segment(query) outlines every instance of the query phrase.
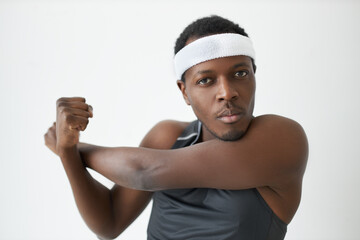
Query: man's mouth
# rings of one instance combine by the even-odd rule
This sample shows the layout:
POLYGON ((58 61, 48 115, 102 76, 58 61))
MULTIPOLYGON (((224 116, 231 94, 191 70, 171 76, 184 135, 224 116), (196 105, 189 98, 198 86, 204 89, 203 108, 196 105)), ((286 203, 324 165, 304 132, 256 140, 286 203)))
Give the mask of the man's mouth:
POLYGON ((236 122, 240 120, 243 115, 243 113, 244 112, 235 110, 227 109, 223 111, 217 116, 217 119, 227 124, 231 124, 236 122))

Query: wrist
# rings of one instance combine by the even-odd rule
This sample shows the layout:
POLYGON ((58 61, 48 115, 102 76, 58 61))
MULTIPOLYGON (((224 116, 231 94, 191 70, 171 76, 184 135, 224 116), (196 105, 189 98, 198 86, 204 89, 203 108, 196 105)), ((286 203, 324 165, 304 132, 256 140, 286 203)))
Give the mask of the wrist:
POLYGON ((59 157, 64 157, 78 153, 77 145, 68 146, 64 146, 58 145, 56 147, 56 151, 59 157))

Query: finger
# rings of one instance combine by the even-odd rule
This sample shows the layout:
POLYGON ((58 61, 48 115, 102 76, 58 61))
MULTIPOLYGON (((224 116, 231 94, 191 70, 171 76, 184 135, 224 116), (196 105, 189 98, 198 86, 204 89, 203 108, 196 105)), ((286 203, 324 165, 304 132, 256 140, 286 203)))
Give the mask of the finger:
POLYGON ((93 107, 90 105, 88 105, 88 111, 90 115, 91 119, 93 116, 93 107))
POLYGON ((49 130, 52 129, 56 128, 56 122, 52 123, 54 124, 49 128, 49 130))
POLYGON ((46 132, 54 131, 52 130, 57 129, 53 127, 55 126, 53 126, 47 129, 49 130, 46 132))
POLYGON ((48 141, 50 139, 56 139, 56 137, 54 136, 56 136, 54 131, 49 131, 51 132, 47 132, 45 136, 45 140, 48 141))
POLYGON ((66 107, 62 109, 61 112, 64 113, 71 115, 80 116, 88 118, 90 117, 90 113, 86 110, 78 109, 74 108, 66 107))
POLYGON ((87 111, 89 106, 88 104, 81 102, 59 102, 57 105, 57 107, 61 109, 62 108, 75 108, 85 110, 87 111))
POLYGON ((47 145, 49 143, 49 139, 53 139, 53 135, 54 136, 51 132, 46 132, 48 133, 44 134, 44 140, 47 145))
POLYGON ((86 99, 82 97, 61 97, 63 98, 59 98, 57 101, 57 103, 60 102, 75 102, 73 101, 78 102, 86 102, 86 99))
POLYGON ((44 136, 44 142, 46 146, 48 145, 47 136, 47 132, 44 136))

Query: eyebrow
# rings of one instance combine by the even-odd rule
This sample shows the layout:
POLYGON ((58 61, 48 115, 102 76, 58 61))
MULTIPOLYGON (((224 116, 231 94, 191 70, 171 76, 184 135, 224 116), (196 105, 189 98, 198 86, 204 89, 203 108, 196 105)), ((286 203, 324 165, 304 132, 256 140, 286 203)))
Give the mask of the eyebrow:
POLYGON ((195 75, 204 74, 214 72, 211 70, 202 70, 204 71, 199 71, 195 73, 195 75))
POLYGON ((244 62, 236 64, 232 67, 233 69, 244 66, 250 67, 249 64, 248 64, 244 62))
MULTIPOLYGON (((234 65, 230 68, 235 69, 243 66, 250 67, 250 65, 244 62, 240 62, 242 63, 238 63, 234 65)), ((212 71, 214 70, 201 70, 203 71, 199 71, 195 73, 195 77, 197 75, 205 74, 214 72, 212 71)))

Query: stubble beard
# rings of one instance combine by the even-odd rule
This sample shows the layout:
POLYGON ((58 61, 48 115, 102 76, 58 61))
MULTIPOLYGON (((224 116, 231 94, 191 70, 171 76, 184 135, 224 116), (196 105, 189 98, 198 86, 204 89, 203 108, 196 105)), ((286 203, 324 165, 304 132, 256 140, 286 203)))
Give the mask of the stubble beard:
POLYGON ((209 132, 217 139, 221 140, 222 141, 227 141, 231 142, 232 141, 236 141, 242 138, 243 137, 245 132, 242 130, 231 130, 220 136, 218 135, 210 129, 203 123, 202 123, 207 130, 209 132))

